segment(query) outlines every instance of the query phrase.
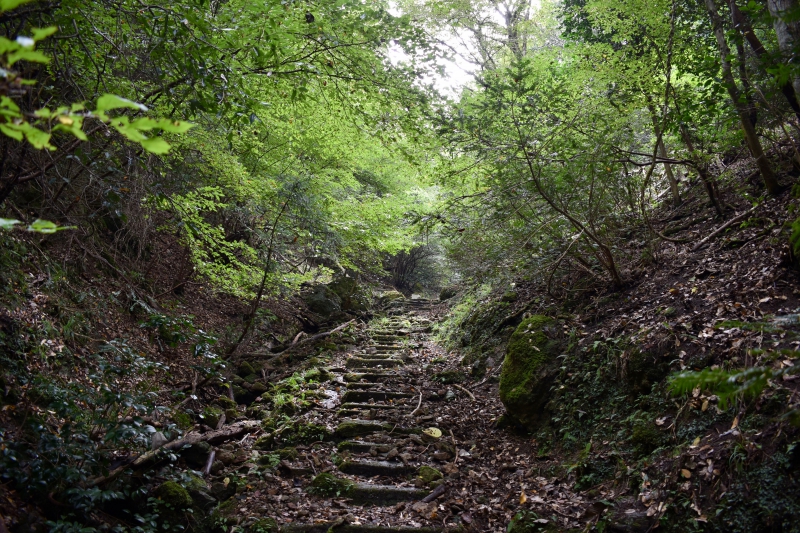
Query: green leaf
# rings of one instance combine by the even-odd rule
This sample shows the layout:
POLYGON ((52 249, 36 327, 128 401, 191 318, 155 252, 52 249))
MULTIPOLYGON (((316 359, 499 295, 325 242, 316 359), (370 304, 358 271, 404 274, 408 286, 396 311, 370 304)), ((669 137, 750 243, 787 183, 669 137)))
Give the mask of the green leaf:
POLYGON ((23 48, 13 53, 12 53, 7 56, 7 61, 10 66, 21 60, 25 60, 30 62, 41 63, 45 64, 50 62, 50 57, 40 52, 25 48, 23 48))
POLYGON ((0 12, 3 12, 11 10, 17 7, 26 3, 33 1, 34 0, 0 0, 0 12))
POLYGON ((0 229, 7 230, 12 229, 15 225, 20 223, 20 221, 18 220, 12 219, 0 218, 0 229))
POLYGON ((55 26, 49 26, 51 27, 33 29, 33 35, 32 37, 34 41, 39 41, 57 32, 58 28, 55 26))
POLYGON ((98 99, 96 111, 101 112, 114 109, 123 108, 128 108, 142 111, 146 111, 148 110, 146 106, 118 96, 110 94, 105 94, 98 99))
POLYGON ((28 226, 27 231, 45 234, 52 234, 62 230, 75 229, 75 226, 57 226, 54 222, 38 219, 32 223, 28 226))
POLYGON ((7 125, 0 124, 0 131, 5 135, 14 139, 18 141, 23 141, 23 135, 21 131, 13 129, 7 125))
POLYGON ((160 154, 165 154, 170 150, 170 146, 163 138, 159 137, 153 137, 144 140, 140 142, 143 148, 152 153, 162 155, 160 154))

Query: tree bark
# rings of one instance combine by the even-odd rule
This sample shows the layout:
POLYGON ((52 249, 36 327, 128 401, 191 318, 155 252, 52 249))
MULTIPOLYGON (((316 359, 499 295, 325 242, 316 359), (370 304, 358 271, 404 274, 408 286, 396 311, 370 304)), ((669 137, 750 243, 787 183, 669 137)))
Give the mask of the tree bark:
MULTIPOLYGON (((747 18, 739 9, 735 0, 730 0, 729 4, 733 23, 735 28, 740 31, 758 58, 765 73, 774 63, 766 49, 756 35, 752 26, 747 18)), ((794 87, 790 80, 786 80, 780 87, 781 92, 794 112, 796 117, 800 120, 800 107, 794 87)))
MULTIPOLYGON (((796 0, 767 0, 767 5, 770 13, 773 19, 773 26, 777 36, 779 47, 785 62, 797 66, 800 62, 797 52, 797 45, 800 44, 800 21, 792 20, 796 15, 798 5, 796 0)), ((795 75, 792 80, 792 84, 794 88, 795 95, 800 95, 800 77, 795 75)))
MULTIPOLYGON (((653 124, 654 133, 659 140, 658 150, 659 156, 663 159, 668 159, 667 151, 661 132, 655 108, 649 95, 647 95, 648 105, 653 124)), ((668 180, 672 196, 674 207, 680 206, 682 202, 680 195, 677 181, 675 177, 670 163, 665 162, 664 165, 665 174, 668 180)))
POLYGON ((762 148, 754 127, 750 120, 747 106, 740 101, 740 93, 733 76, 729 58, 731 54, 726 40, 723 26, 714 0, 705 0, 705 4, 711 20, 714 33, 717 41, 722 68, 723 80, 739 117, 748 147, 759 169, 769 194, 776 194, 780 191, 780 187, 762 148))

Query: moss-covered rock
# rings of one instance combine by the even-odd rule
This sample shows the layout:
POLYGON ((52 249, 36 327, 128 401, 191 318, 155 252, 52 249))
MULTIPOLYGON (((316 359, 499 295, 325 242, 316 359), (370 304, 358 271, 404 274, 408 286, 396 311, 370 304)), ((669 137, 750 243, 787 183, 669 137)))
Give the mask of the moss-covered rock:
POLYGON ((181 429, 185 430, 191 428, 193 424, 192 417, 188 414, 184 412, 173 412, 172 418, 176 425, 181 429))
POLYGON ((561 346, 557 324, 553 319, 540 315, 535 315, 520 322, 509 341, 500 379, 499 394, 510 418, 520 425, 530 430, 535 429, 544 419, 544 407, 547 402, 549 393, 558 368, 557 361, 561 346))
POLYGON ((247 528, 248 533, 276 533, 279 531, 279 527, 277 523, 274 519, 270 518, 265 518, 257 520, 247 528))
POLYGON ((200 413, 200 418, 204 424, 212 428, 216 428, 223 414, 224 413, 222 409, 212 406, 208 406, 200 413))
POLYGON ((252 364, 247 361, 243 361, 239 363, 237 369, 237 373, 240 377, 244 377, 256 373, 255 369, 253 368, 252 364))
POLYGON ((220 396, 214 400, 214 403, 221 407, 223 410, 226 409, 237 408, 237 403, 226 396, 220 396))
POLYGON ((276 452, 279 457, 283 460, 293 461, 298 459, 299 455, 298 451, 292 447, 288 447, 281 449, 276 452))
POLYGON ((394 290, 382 293, 379 299, 379 303, 382 305, 388 304, 395 301, 400 301, 405 300, 405 296, 398 291, 394 290))
POLYGON ((432 378, 433 380, 443 384, 447 384, 460 383, 464 381, 467 377, 463 373, 457 370, 451 370, 453 369, 435 373, 432 378))
POLYGON ((330 473, 321 473, 314 478, 308 490, 309 493, 326 497, 336 497, 346 495, 353 486, 355 484, 350 480, 338 478, 330 473))
POLYGON ((418 477, 421 481, 424 486, 429 486, 435 481, 443 479, 443 474, 438 470, 434 468, 427 466, 421 466, 418 471, 418 477))
POLYGON ((450 287, 446 287, 441 290, 439 296, 440 301, 444 301, 449 299, 455 296, 458 292, 457 287, 452 286, 450 287))
POLYGON ((648 455, 661 445, 663 439, 661 433, 654 427, 653 423, 640 420, 635 423, 632 430, 630 441, 637 453, 641 456, 648 455))
POLYGON ((366 293, 358 283, 356 279, 346 275, 342 275, 336 277, 332 283, 328 284, 328 288, 336 294, 340 298, 341 304, 341 309, 347 311, 367 311, 369 306, 369 299, 366 293))
POLYGON ((188 508, 193 504, 192 499, 187 490, 175 481, 166 481, 159 486, 155 492, 155 496, 165 503, 169 505, 174 509, 184 509, 188 508))

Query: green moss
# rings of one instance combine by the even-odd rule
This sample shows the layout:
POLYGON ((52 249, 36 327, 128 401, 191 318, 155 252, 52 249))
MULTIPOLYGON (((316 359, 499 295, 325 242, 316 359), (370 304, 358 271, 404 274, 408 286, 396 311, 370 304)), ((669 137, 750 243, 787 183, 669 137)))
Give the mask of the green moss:
POLYGON ((309 444, 314 442, 323 441, 330 437, 330 433, 325 426, 314 424, 307 424, 301 423, 283 432, 281 436, 282 440, 287 444, 293 445, 300 444, 309 444))
POLYGON ((426 486, 430 486, 435 481, 443 479, 443 474, 438 470, 434 468, 427 466, 421 466, 418 471, 418 477, 426 486))
POLYGON ((652 422, 642 421, 638 421, 633 427, 630 441, 639 455, 646 455, 650 453, 660 446, 663 439, 661 433, 653 426, 652 422))
POLYGON ((309 493, 321 496, 330 497, 336 497, 344 495, 353 487, 354 483, 345 479, 338 478, 329 473, 322 473, 315 477, 308 490, 309 493))
POLYGON ((270 450, 273 448, 275 440, 273 435, 267 435, 257 439, 254 443, 253 447, 260 450, 270 450))
POLYGON ((191 417, 189 414, 182 412, 176 412, 172 414, 172 418, 176 425, 181 429, 188 429, 193 426, 193 422, 191 417))
POLYGON ((279 527, 277 523, 274 519, 270 518, 263 518, 265 519, 260 519, 250 525, 247 531, 250 533, 276 533, 279 531, 279 527))
POLYGON ((207 490, 207 486, 205 481, 200 477, 194 474, 189 473, 183 485, 186 490, 191 492, 196 491, 203 491, 207 490))
POLYGON ((230 422, 234 420, 239 416, 239 411, 235 408, 230 408, 225 410, 226 421, 230 422))
POLYGON ((201 412, 200 417, 202 422, 210 427, 215 428, 218 424, 223 414, 222 410, 216 407, 208 406, 201 412))
POLYGON ((282 460, 286 460, 293 461, 298 459, 299 454, 296 449, 291 447, 287 447, 279 450, 276 452, 282 460))
POLYGON ((237 375, 242 377, 250 375, 255 374, 255 370, 251 364, 246 361, 242 361, 237 368, 237 375))
POLYGON ((179 484, 174 481, 167 481, 160 485, 155 492, 156 497, 158 498, 175 509, 184 509, 189 508, 192 504, 192 500, 187 490, 179 484))
POLYGON ((531 511, 523 510, 516 514, 509 524, 506 530, 509 533, 539 533, 560 531, 557 524, 552 523, 546 519, 539 518, 537 514, 531 511))
POLYGON ((499 392, 501 400, 511 416, 524 424, 532 423, 539 415, 543 395, 547 393, 542 380, 548 368, 556 359, 559 354, 559 342, 553 338, 555 331, 555 320, 539 314, 525 320, 516 328, 509 341, 500 378, 499 392))

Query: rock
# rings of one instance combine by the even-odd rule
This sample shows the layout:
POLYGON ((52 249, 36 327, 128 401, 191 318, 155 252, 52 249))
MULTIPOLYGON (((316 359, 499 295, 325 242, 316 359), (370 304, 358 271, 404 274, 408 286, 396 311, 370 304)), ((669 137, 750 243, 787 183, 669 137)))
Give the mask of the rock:
POLYGON ((190 507, 193 502, 187 490, 175 481, 166 481, 159 486, 155 491, 155 496, 164 502, 170 505, 175 509, 185 509, 190 507))
POLYGON ((213 402, 220 406, 223 410, 230 409, 237 409, 237 403, 226 396, 220 396, 213 402))
POLYGON ((309 493, 327 497, 337 497, 346 495, 353 486, 353 482, 346 479, 339 478, 329 473, 321 473, 314 478, 308 490, 309 493))
POLYGON ((341 309, 345 311, 358 311, 363 312, 368 310, 369 306, 369 298, 359 285, 356 279, 345 275, 341 275, 334 278, 335 280, 326 286, 341 299, 341 309))
POLYGON ((427 466, 421 466, 418 471, 418 477, 422 482, 423 486, 428 486, 435 481, 443 479, 443 474, 438 470, 434 468, 427 466))
POLYGON ((241 377, 245 377, 252 374, 255 374, 256 372, 252 365, 246 361, 241 361, 238 366, 236 374, 241 377))
POLYGON ((158 432, 153 433, 151 439, 151 450, 156 450, 161 447, 168 442, 168 440, 161 431, 156 431, 158 432))
POLYGON ((340 423, 335 432, 335 436, 343 439, 367 435, 381 431, 391 431, 393 427, 392 424, 378 422, 357 420, 348 420, 340 423))
POLYGON ((393 302, 397 302, 405 300, 405 296, 397 290, 393 290, 382 293, 379 299, 379 304, 384 305, 389 304, 393 302))
POLYGON ((517 300, 518 296, 517 292, 512 291, 508 291, 502 295, 501 300, 503 302, 513 302, 517 300))
POLYGON ((458 289, 454 285, 450 287, 446 287, 441 290, 439 296, 439 301, 445 301, 457 295, 458 289))
POLYGON ((315 285, 311 290, 302 297, 308 308, 313 312, 326 318, 330 317, 342 311, 342 300, 335 292, 325 285, 315 285))
POLYGON ((519 425, 529 430, 536 429, 540 423, 547 418, 544 407, 549 398, 550 390, 559 368, 557 358, 561 351, 561 346, 557 324, 553 319, 540 315, 535 315, 521 322, 509 340, 500 378, 499 394, 510 418, 519 425))
POLYGON ((189 493, 195 505, 201 509, 206 510, 213 508, 217 504, 217 500, 207 492, 205 490, 201 490, 191 491, 190 489, 189 493))
POLYGON ((220 450, 216 455, 217 460, 219 460, 223 465, 227 466, 234 463, 235 457, 233 453, 229 451, 225 450, 220 450))
POLYGON ((219 423, 220 419, 224 416, 224 412, 220 409, 212 406, 208 406, 201 412, 200 417, 203 423, 207 425, 213 429, 216 429, 219 423))
POLYGON ((215 474, 217 474, 223 470, 225 465, 220 461, 219 460, 215 460, 212 464, 211 470, 211 474, 217 475, 215 474))
POLYGON ((226 484, 222 482, 217 482, 212 484, 211 493, 217 500, 222 501, 227 500, 236 494, 236 483, 230 483, 226 484))
POLYGON ((231 409, 226 409, 225 412, 226 419, 229 423, 234 421, 239 415, 239 413, 237 409, 233 408, 231 409))
POLYGON ((445 400, 450 401, 455 399, 456 397, 456 395, 452 389, 448 389, 445 395, 445 400))
POLYGON ((204 467, 208 458, 208 456, 211 450, 211 445, 206 442, 197 442, 188 447, 183 450, 182 455, 187 464, 195 469, 199 469, 204 467))

